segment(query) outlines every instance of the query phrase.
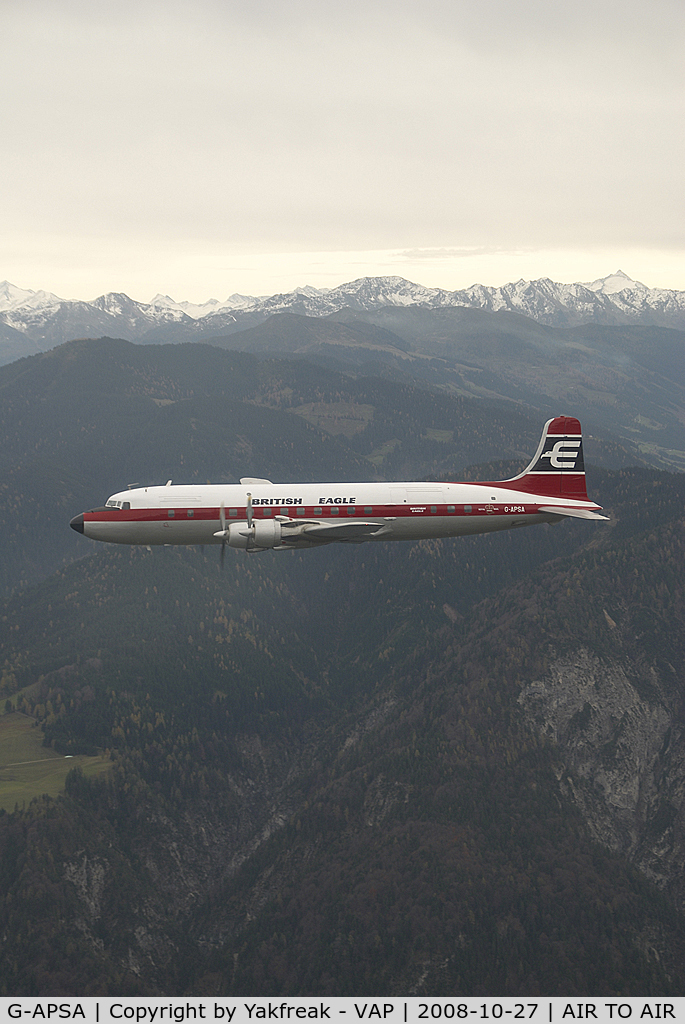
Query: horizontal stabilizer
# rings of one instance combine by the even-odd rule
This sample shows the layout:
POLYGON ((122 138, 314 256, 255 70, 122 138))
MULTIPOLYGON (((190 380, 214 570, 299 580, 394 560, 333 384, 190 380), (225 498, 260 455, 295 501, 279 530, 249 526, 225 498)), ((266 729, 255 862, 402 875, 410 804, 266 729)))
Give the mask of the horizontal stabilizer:
POLYGON ((561 516, 589 520, 601 520, 608 521, 609 517, 601 515, 592 511, 584 509, 555 506, 548 506, 546 507, 539 507, 539 512, 553 514, 561 516))
POLYGON ((262 484, 267 485, 272 485, 272 481, 262 478, 245 477, 240 479, 240 485, 258 485, 262 484))

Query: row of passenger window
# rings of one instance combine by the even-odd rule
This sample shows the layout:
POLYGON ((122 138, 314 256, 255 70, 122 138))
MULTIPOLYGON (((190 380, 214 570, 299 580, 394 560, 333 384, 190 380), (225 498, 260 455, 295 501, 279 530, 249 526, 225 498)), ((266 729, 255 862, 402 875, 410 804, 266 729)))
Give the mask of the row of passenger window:
MULTIPOLYGON (((286 506, 285 510, 279 509, 278 507, 268 508, 263 507, 258 510, 262 517, 268 517, 284 513, 283 511, 292 512, 292 507, 286 506)), ((296 516, 303 516, 307 515, 320 516, 324 513, 322 507, 314 507, 309 514, 305 507, 296 507, 296 516)), ((354 516, 358 511, 362 511, 362 507, 352 506, 346 506, 347 516, 354 516)), ((238 518, 238 508, 228 508, 227 512, 228 518, 238 518)), ((331 506, 328 510, 331 516, 336 516, 340 515, 340 506, 331 506)), ((364 506, 363 514, 369 516, 375 514, 372 506, 364 506)), ((456 510, 455 505, 446 505, 447 514, 454 514, 456 510)), ((188 509, 185 514, 188 519, 194 518, 194 509, 188 509)), ((175 518, 177 512, 173 509, 168 509, 168 518, 175 518)), ((430 514, 437 514, 438 506, 430 505, 430 514)), ((464 506, 464 513, 469 514, 472 510, 472 506, 464 506)), ((125 503, 129 508, 129 503, 125 503)))

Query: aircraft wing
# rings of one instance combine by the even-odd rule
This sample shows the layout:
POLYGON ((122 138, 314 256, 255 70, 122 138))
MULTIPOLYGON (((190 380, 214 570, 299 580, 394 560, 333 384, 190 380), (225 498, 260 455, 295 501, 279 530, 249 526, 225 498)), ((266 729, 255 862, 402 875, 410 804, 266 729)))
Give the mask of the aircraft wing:
POLYGON ((309 540, 332 541, 355 540, 362 540, 370 537, 383 529, 382 525, 376 522, 350 521, 336 523, 320 522, 304 524, 301 535, 309 540))
POLYGON ((589 520, 601 520, 608 521, 609 517, 604 516, 586 509, 573 508, 556 506, 540 506, 539 511, 544 513, 548 513, 561 516, 589 520))

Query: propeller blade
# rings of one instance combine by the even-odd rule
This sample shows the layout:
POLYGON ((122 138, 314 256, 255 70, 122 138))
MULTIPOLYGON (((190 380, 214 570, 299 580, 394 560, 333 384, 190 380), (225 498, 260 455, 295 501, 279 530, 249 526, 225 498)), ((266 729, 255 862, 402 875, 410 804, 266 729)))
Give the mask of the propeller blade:
POLYGON ((253 515, 252 504, 252 496, 249 491, 247 494, 246 517, 248 526, 248 530, 252 528, 253 515))
POLYGON ((225 534, 226 528, 225 507, 223 502, 220 503, 220 518, 221 530, 223 534, 220 553, 220 568, 223 569, 225 556, 226 538, 225 534))

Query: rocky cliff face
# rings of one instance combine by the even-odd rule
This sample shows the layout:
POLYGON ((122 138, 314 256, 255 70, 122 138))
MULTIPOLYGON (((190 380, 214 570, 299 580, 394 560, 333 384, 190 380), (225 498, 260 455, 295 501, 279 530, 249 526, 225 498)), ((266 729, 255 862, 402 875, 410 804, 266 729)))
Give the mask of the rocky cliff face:
POLYGON ((685 886, 681 877, 685 860, 685 743, 677 705, 669 695, 671 680, 664 682, 655 668, 645 671, 612 659, 602 659, 581 648, 574 656, 561 658, 552 664, 547 675, 524 686, 518 701, 529 726, 555 744, 560 763, 559 783, 579 807, 595 840, 628 857, 644 874, 672 894, 681 908, 685 908, 685 886))

